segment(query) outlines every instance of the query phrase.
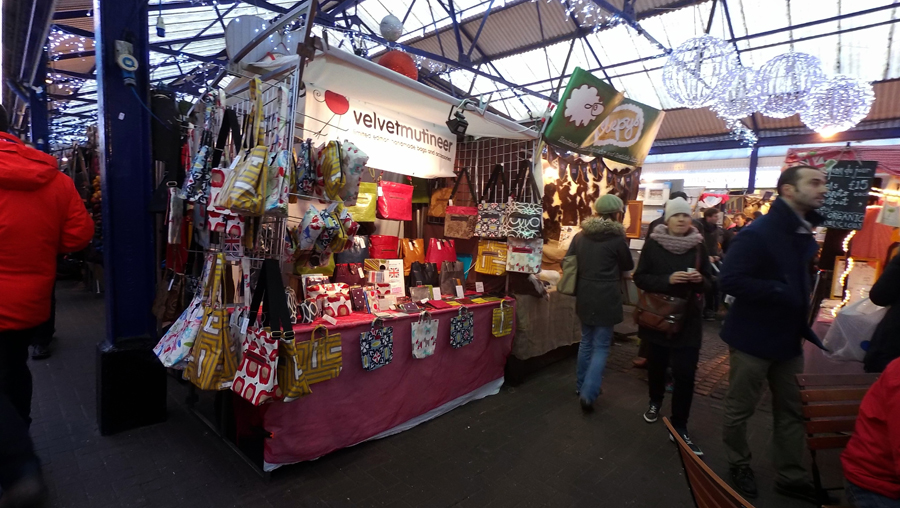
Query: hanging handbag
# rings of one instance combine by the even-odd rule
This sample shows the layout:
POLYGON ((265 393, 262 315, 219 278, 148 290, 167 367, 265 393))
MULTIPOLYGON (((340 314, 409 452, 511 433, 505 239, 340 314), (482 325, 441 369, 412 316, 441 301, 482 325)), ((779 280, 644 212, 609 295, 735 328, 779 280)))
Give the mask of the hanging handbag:
POLYGON ((311 334, 310 340, 297 342, 298 362, 306 376, 307 382, 311 385, 338 377, 342 367, 342 350, 341 335, 336 333, 330 333, 324 325, 318 325, 311 334), (317 337, 317 332, 322 331, 321 337, 317 337))
POLYGON ((468 168, 463 168, 460 173, 452 190, 446 210, 444 226, 444 236, 449 238, 468 239, 472 238, 475 234, 478 217, 478 210, 477 206, 459 206, 454 204, 454 199, 459 186, 463 178, 466 180, 471 198, 473 202, 477 203, 477 195, 472 186, 468 168))
POLYGON ((444 261, 457 261, 457 259, 454 240, 431 238, 429 241, 429 246, 424 260, 429 263, 433 263, 438 267, 440 267, 444 261))
POLYGON ((431 193, 428 215, 430 217, 443 218, 445 217, 446 207, 448 206, 449 200, 453 192, 451 188, 447 187, 443 187, 435 190, 431 193))
POLYGON ((348 206, 348 210, 355 221, 360 222, 374 222, 376 218, 378 187, 377 183, 367 182, 363 182, 359 184, 357 200, 354 205, 348 206))
POLYGON ((509 237, 507 243, 507 271, 521 273, 540 274, 543 254, 543 239, 539 237, 532 239, 526 239, 514 237, 509 237))
POLYGON ((265 211, 268 215, 287 216, 289 198, 292 161, 287 137, 288 129, 288 88, 283 84, 278 86, 277 98, 278 104, 278 116, 275 120, 277 126, 272 145, 269 152, 267 170, 265 211))
POLYGON ((444 261, 440 273, 440 286, 442 295, 446 297, 457 297, 456 287, 459 286, 465 287, 465 277, 464 266, 462 262, 456 261, 450 262, 444 261))
POLYGON ((505 179, 505 175, 503 166, 498 164, 494 168, 482 194, 482 200, 478 206, 478 216, 475 234, 483 238, 494 239, 505 238, 503 230, 503 223, 506 212, 506 204, 505 199, 498 200, 496 195, 501 176, 505 179))
POLYGON ((413 186, 412 204, 430 204, 429 182, 426 178, 413 177, 409 177, 413 186))
POLYGON ((215 254, 215 265, 212 269, 209 297, 204 306, 203 324, 191 351, 191 356, 184 371, 184 378, 202 390, 222 390, 230 388, 237 369, 237 352, 229 333, 228 312, 223 302, 224 298, 223 290, 225 262, 224 254, 215 254))
POLYGON ((345 205, 350 206, 357 205, 360 191, 360 181, 362 172, 369 157, 350 141, 345 140, 341 146, 344 172, 344 182, 338 192, 339 199, 343 201, 345 205))
POLYGON ((316 173, 317 155, 310 138, 305 141, 301 141, 297 155, 296 174, 296 192, 303 196, 311 197, 315 195, 317 182, 316 173))
MULTIPOLYGON (((184 368, 183 363, 190 353, 200 329, 204 315, 203 301, 205 293, 208 289, 208 279, 215 256, 209 255, 206 261, 200 279, 199 287, 188 306, 175 321, 161 338, 153 350, 163 365, 168 368, 184 368)), ((190 292, 186 279, 185 292, 190 292)))
MULTIPOLYGON (((664 333, 670 339, 681 331, 684 323, 689 303, 689 299, 676 297, 661 293, 641 291, 638 302, 633 313, 634 321, 638 326, 664 333)), ((700 249, 695 247, 696 255, 695 268, 699 270, 700 264, 700 249)))
POLYGON ((250 99, 254 104, 248 116, 251 120, 243 138, 243 146, 246 151, 230 176, 228 181, 219 196, 221 202, 216 205, 250 215, 262 215, 264 211, 265 199, 265 187, 267 180, 267 154, 268 150, 264 143, 265 131, 263 105, 259 89, 261 85, 259 78, 254 78, 250 83, 250 99))
POLYGON ((478 256, 476 260, 475 271, 482 274, 499 276, 504 275, 506 271, 508 248, 506 243, 490 240, 480 240, 478 244, 478 256))
POLYGON ((363 369, 367 371, 374 371, 392 362, 393 353, 393 327, 384 327, 383 322, 380 318, 376 318, 373 322, 370 331, 360 334, 360 349, 363 369))
POLYGON ((523 160, 524 169, 520 169, 517 183, 514 187, 515 199, 510 201, 504 216, 503 229, 504 236, 529 240, 542 237, 543 223, 543 213, 542 202, 535 202, 540 200, 540 192, 534 178, 531 163, 523 160), (531 191, 531 198, 526 198, 526 185, 531 191))
POLYGON ((461 348, 473 342, 474 338, 474 315, 464 306, 460 306, 457 316, 451 318, 450 327, 450 343, 452 348, 457 349, 461 348))
POLYGON ((396 236, 380 235, 370 235, 370 244, 369 251, 371 258, 380 259, 399 259, 398 251, 400 239, 396 236))
MULTIPOLYGON (((293 333, 288 314, 288 309, 280 274, 280 266, 276 260, 264 260, 253 295, 249 313, 246 319, 249 324, 243 345, 243 357, 230 389, 246 400, 257 406, 277 398, 282 398, 279 359, 283 348, 292 351, 292 344, 282 345, 283 340, 293 343, 293 333), (260 307, 265 304, 264 315, 260 307)), ((302 385, 308 394, 309 391, 301 370, 297 375, 296 381, 291 385, 291 378, 284 381, 292 395, 298 390, 297 385, 302 385)), ((282 362, 290 361, 283 357, 282 362)))
POLYGON ((424 239, 400 239, 401 255, 403 262, 403 267, 404 275, 409 276, 412 263, 425 261, 425 254, 424 239))
POLYGON ((353 263, 363 264, 366 258, 370 258, 369 238, 366 236, 351 236, 348 242, 348 247, 341 252, 335 254, 335 262, 338 264, 353 263))
POLYGON ((167 269, 165 275, 158 285, 157 292, 152 308, 152 312, 161 323, 170 322, 178 318, 183 309, 181 304, 184 284, 184 275, 177 273, 170 269, 167 269))
POLYGON ((230 209, 216 205, 220 200, 220 195, 240 158, 240 152, 242 141, 239 122, 233 109, 225 109, 215 148, 212 155, 211 165, 209 206, 207 206, 209 230, 238 237, 243 236, 243 218, 233 213, 230 209), (226 149, 229 135, 231 135, 234 157, 231 165, 222 165, 222 159, 226 149), (236 229, 228 226, 230 222, 238 225, 236 229))
POLYGON ((413 357, 417 359, 425 358, 434 354, 439 326, 439 321, 431 317, 430 313, 422 311, 419 320, 412 323, 411 328, 412 352, 413 357))
POLYGON ((880 224, 896 228, 900 227, 900 202, 886 197, 884 200, 882 208, 877 216, 876 221, 880 224))
POLYGON ((512 333, 512 327, 515 316, 513 305, 508 304, 506 300, 502 300, 499 307, 492 311, 492 335, 495 337, 502 337, 512 333))
POLYGON ((366 284, 366 279, 362 263, 348 263, 346 264, 336 264, 333 279, 335 283, 344 283, 350 286, 366 284))
POLYGON ((576 255, 565 256, 561 264, 562 269, 562 273, 557 285, 557 292, 564 295, 575 296, 577 295, 578 263, 576 255))
POLYGON ((378 186, 377 217, 381 219, 390 220, 407 221, 412 220, 412 198, 413 186, 404 184, 380 180, 378 186))
POLYGON ((410 275, 408 279, 407 279, 410 287, 424 286, 439 286, 440 281, 437 266, 433 263, 423 263, 415 262, 411 264, 410 275))

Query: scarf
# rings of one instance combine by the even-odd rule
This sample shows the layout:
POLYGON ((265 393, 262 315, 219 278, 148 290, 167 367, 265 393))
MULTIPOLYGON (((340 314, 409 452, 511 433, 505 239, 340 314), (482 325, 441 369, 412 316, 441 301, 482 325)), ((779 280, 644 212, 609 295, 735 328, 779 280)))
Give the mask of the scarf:
POLYGON ((656 241, 666 250, 677 255, 683 254, 704 241, 703 237, 696 228, 692 226, 688 233, 682 237, 674 236, 669 233, 668 227, 664 224, 659 224, 649 236, 656 241))

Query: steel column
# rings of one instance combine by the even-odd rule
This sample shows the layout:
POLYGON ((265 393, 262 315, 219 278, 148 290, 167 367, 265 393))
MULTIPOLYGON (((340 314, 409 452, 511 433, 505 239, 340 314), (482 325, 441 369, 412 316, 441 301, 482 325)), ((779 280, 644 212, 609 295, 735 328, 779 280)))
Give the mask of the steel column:
POLYGON ((153 218, 148 210, 153 190, 153 165, 151 152, 150 115, 145 105, 149 103, 149 60, 148 5, 146 0, 93 0, 96 39, 100 175, 103 197, 102 204, 106 315, 106 336, 98 349, 98 416, 101 434, 108 434, 134 427, 160 421, 165 418, 165 371, 150 350, 157 339, 155 319, 151 313, 156 279, 153 218), (136 85, 133 89, 125 84, 122 70, 116 65, 116 39, 131 42, 138 68, 134 75, 136 85))
POLYGON ((47 76, 47 52, 44 50, 37 67, 32 87, 30 89, 30 114, 31 140, 39 150, 49 152, 49 126, 47 96, 47 85, 45 81, 47 76))
POLYGON ((752 194, 755 190, 755 183, 757 172, 759 152, 759 145, 754 143, 750 156, 748 180, 747 193, 752 194))

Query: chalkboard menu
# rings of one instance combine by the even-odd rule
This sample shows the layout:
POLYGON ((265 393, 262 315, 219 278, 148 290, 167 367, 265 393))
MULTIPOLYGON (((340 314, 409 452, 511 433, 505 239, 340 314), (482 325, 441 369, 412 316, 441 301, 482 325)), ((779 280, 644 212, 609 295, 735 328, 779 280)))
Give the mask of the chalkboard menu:
POLYGON ((827 184, 828 192, 826 196, 825 204, 819 211, 826 219, 823 226, 834 229, 857 230, 862 228, 865 216, 869 193, 877 165, 877 161, 839 161, 827 171, 827 184))

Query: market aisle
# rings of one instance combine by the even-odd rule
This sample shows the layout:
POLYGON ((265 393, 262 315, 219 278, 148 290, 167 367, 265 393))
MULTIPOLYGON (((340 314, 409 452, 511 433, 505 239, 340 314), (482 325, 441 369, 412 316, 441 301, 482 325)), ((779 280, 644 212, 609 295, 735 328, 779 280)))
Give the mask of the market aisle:
MULTIPOLYGON (((574 393, 574 358, 555 364, 515 388, 504 388, 500 394, 468 405, 403 434, 337 452, 322 459, 277 471, 270 483, 265 483, 183 408, 184 388, 170 381, 169 419, 166 423, 101 439, 95 423, 95 346, 103 334, 103 301, 68 282, 59 285, 58 341, 50 361, 31 363, 35 377, 34 435, 56 507, 146 506, 151 507, 310 506, 489 507, 647 506, 688 507, 692 505, 675 448, 667 440, 662 425, 646 425, 640 418, 646 399, 644 382, 636 375, 611 369, 596 413, 588 418, 581 415, 574 393)), ((719 474, 727 472, 720 440, 721 400, 698 395, 692 420, 692 435, 706 452, 708 461, 719 474)), ((771 493, 773 475, 766 456, 771 425, 769 412, 756 417, 751 438, 757 454, 756 467, 762 494, 755 507, 809 507, 771 493)), ((631 343, 616 347, 614 357, 623 358, 631 354, 631 343)))

